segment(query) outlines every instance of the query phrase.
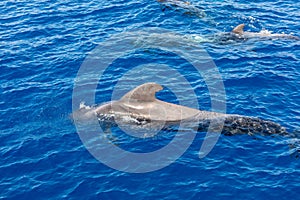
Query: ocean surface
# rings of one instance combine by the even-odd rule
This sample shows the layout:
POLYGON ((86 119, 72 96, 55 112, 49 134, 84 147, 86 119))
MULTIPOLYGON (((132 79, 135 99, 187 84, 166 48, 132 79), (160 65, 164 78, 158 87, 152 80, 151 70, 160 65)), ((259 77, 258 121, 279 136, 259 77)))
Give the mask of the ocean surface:
MULTIPOLYGON (((58 1, 42 0, 2 0, 0 4, 0 134, 0 199, 186 199, 300 199, 300 161, 298 154, 300 139, 296 137, 251 135, 221 136, 210 153, 203 158, 199 159, 199 152, 205 133, 197 133, 191 145, 178 159, 166 167, 146 173, 129 173, 111 168, 98 160, 90 153, 82 142, 75 125, 70 117, 74 95, 73 90, 78 73, 90 52, 119 33, 119 40, 129 32, 133 33, 134 38, 139 38, 139 31, 145 30, 162 29, 186 38, 190 35, 199 36, 203 41, 182 44, 178 47, 176 42, 187 40, 170 39, 168 34, 161 40, 171 51, 166 52, 162 49, 142 48, 123 55, 119 54, 125 46, 115 44, 111 41, 110 46, 100 49, 115 59, 106 69, 96 89, 96 103, 100 104, 110 100, 115 87, 124 92, 129 91, 134 85, 151 81, 166 81, 166 84, 181 84, 182 76, 190 85, 202 110, 212 110, 211 95, 203 77, 196 73, 186 59, 175 53, 178 48, 192 47, 205 50, 213 61, 220 74, 226 94, 226 112, 261 118, 281 124, 291 133, 300 133, 300 41, 285 39, 253 39, 245 41, 232 41, 225 44, 216 42, 205 42, 205 38, 218 33, 229 32, 240 23, 246 24, 245 30, 255 32, 265 29, 274 33, 285 33, 300 36, 300 2, 296 0, 274 1, 267 0, 249 1, 241 0, 201 1, 191 0, 192 5, 205 12, 205 17, 199 16, 191 10, 181 9, 175 6, 165 6, 153 0, 80 0, 62 0, 58 1)), ((160 149, 169 143, 176 134, 172 131, 149 138, 129 138, 124 134, 119 138, 117 129, 112 135, 116 145, 129 151, 141 153, 160 149)), ((192 93, 180 86, 176 94, 168 87, 157 95, 159 99, 177 104, 181 95, 188 102, 192 93)), ((212 78, 217 74, 212 73, 208 76, 212 78)), ((155 35, 151 38, 156 45, 155 35)), ((143 46, 143 40, 136 42, 143 46)))

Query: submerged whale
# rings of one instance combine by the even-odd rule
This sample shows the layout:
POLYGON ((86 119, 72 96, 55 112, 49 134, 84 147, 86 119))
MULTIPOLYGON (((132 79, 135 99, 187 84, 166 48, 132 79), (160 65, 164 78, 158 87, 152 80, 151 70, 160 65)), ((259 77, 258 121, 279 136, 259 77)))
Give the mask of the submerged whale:
POLYGON ((291 40, 300 40, 300 38, 296 36, 290 34, 278 33, 273 33, 267 30, 262 30, 259 32, 252 32, 244 31, 245 25, 246 24, 240 24, 234 28, 231 32, 226 32, 215 34, 211 36, 203 37, 195 35, 191 36, 194 40, 202 43, 206 42, 225 44, 233 42, 241 42, 246 41, 251 39, 260 40, 284 39, 291 40))
POLYGON ((155 93, 163 89, 161 85, 154 83, 145 83, 135 88, 127 93, 120 99, 116 101, 112 101, 98 106, 92 107, 83 106, 73 114, 73 119, 88 119, 92 117, 96 117, 100 123, 107 122, 105 123, 122 124, 144 128, 157 126, 163 128, 167 128, 173 125, 184 123, 199 131, 206 131, 212 120, 218 120, 224 122, 222 133, 226 135, 243 134, 248 134, 250 135, 258 133, 264 135, 278 134, 285 135, 287 134, 286 129, 278 124, 273 122, 264 120, 257 118, 231 114, 226 114, 214 112, 204 111, 162 101, 156 98, 155 93))
POLYGON ((191 4, 190 2, 181 0, 158 0, 156 1, 162 3, 162 5, 166 6, 168 8, 182 9, 185 14, 198 16, 199 17, 201 18, 206 16, 205 12, 202 10, 191 4))

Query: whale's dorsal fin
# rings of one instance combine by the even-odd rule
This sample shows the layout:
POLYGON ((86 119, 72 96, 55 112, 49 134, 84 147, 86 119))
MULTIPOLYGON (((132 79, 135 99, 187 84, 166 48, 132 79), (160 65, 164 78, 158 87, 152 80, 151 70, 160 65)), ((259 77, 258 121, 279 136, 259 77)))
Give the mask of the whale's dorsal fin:
POLYGON ((152 82, 149 83, 146 83, 139 86, 135 88, 129 92, 124 95, 121 99, 121 100, 132 101, 136 101, 149 102, 154 101, 156 100, 155 93, 163 89, 164 88, 160 85, 156 83, 152 82))
POLYGON ((239 25, 235 27, 232 31, 234 33, 239 34, 243 34, 244 32, 244 30, 245 24, 239 24, 239 25))

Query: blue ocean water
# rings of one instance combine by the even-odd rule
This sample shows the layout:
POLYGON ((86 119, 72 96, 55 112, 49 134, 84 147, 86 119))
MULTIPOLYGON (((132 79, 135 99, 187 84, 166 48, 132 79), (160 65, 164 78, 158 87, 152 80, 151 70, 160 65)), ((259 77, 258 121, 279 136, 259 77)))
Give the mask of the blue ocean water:
MULTIPOLYGON (((199 159, 198 152, 204 137, 203 133, 199 133, 190 147, 178 160, 167 167, 154 172, 134 174, 114 170, 96 160, 83 145, 69 116, 72 111, 72 95, 75 78, 86 56, 100 43, 114 35, 125 31, 150 27, 158 27, 184 35, 195 34, 203 37, 216 33, 230 31, 238 24, 246 23, 246 30, 257 32, 263 29, 274 32, 300 35, 300 2, 295 0, 279 1, 199 1, 191 0, 192 4, 204 10, 206 14, 205 18, 187 14, 175 8, 165 8, 156 1, 105 0, 79 1, 72 0, 50 1, 0 1, 0 86, 1 93, 0 106, 1 112, 0 157, 0 199, 177 199, 298 199, 300 164, 289 145, 297 142, 298 138, 238 135, 230 137, 221 136, 215 147, 205 158, 199 159)), ((227 44, 209 43, 198 44, 211 56, 219 70, 225 85, 227 112, 258 117, 276 122, 287 128, 289 132, 300 131, 300 97, 299 93, 300 77, 300 41, 280 40, 252 40, 227 44)), ((133 56, 125 56, 114 63, 105 80, 97 89, 97 102, 102 103, 109 100, 113 88, 122 71, 131 65, 136 66, 156 61, 153 55, 158 56, 157 52, 144 52, 140 51, 133 56)), ((204 80, 193 78, 193 73, 187 69, 180 71, 186 74, 198 97, 201 109, 210 110, 210 99, 204 80)), ((149 148, 146 142, 134 141, 125 145, 138 151, 149 148)), ((166 101, 178 103, 171 92, 159 93, 160 98, 166 101)), ((177 66, 179 72, 185 64, 179 59, 169 59, 166 64, 177 66)), ((155 144, 159 147, 165 145, 172 135, 159 137, 155 144)), ((146 77, 136 77, 142 81, 146 77)), ((157 57, 160 61, 165 57, 157 57)))

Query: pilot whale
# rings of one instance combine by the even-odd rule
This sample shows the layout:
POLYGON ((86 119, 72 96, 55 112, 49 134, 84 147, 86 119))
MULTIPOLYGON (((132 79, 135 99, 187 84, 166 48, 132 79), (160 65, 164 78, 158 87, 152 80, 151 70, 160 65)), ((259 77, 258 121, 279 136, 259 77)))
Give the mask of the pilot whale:
POLYGON ((156 83, 150 82, 141 85, 128 92, 120 100, 108 102, 98 106, 91 107, 87 106, 83 106, 77 111, 73 113, 73 118, 76 120, 88 119, 92 117, 97 118, 100 123, 126 124, 132 126, 146 127, 149 124, 155 124, 165 128, 178 124, 187 122, 191 126, 199 131, 206 131, 208 128, 212 120, 220 120, 225 123, 221 132, 226 135, 243 134, 248 134, 250 135, 258 133, 264 135, 279 134, 283 135, 287 134, 286 129, 278 124, 273 122, 264 120, 257 118, 233 114, 226 114, 222 113, 205 111, 170 103, 157 99, 155 95, 157 91, 163 90, 162 86, 156 83))
POLYGON ((279 39, 296 40, 300 40, 300 38, 296 36, 290 34, 278 33, 273 33, 267 30, 262 30, 259 32, 252 32, 244 31, 245 25, 246 24, 239 24, 239 25, 232 29, 232 31, 219 33, 209 36, 203 37, 195 34, 191 35, 191 37, 194 41, 202 43, 214 43, 225 44, 233 42, 241 42, 246 41, 251 39, 258 40, 266 40, 279 39))
POLYGON ((232 31, 232 34, 235 34, 236 37, 239 37, 245 39, 257 38, 270 39, 277 39, 282 38, 287 39, 300 40, 300 38, 299 37, 288 34, 280 33, 271 33, 271 32, 266 30, 262 30, 259 32, 250 32, 244 31, 245 24, 239 24, 239 25, 235 27, 232 31))
POLYGON ((185 14, 198 16, 198 17, 202 18, 206 16, 205 12, 202 10, 191 4, 190 2, 181 0, 157 0, 157 2, 163 3, 161 4, 167 7, 167 8, 171 7, 172 8, 178 9, 182 9, 185 14))

